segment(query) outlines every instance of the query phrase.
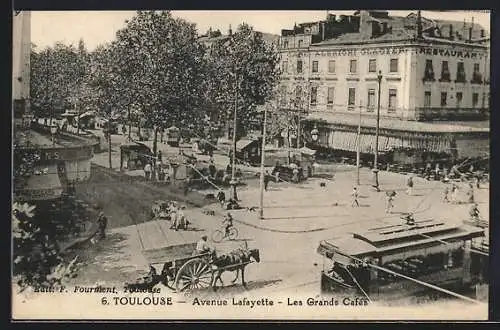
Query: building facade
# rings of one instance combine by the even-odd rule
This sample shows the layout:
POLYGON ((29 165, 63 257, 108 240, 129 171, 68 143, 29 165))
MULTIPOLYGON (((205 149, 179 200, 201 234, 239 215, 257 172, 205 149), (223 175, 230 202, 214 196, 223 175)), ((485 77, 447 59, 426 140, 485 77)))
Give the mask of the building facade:
POLYGON ((489 118, 489 39, 477 24, 443 21, 438 22, 425 19, 418 14, 412 14, 406 17, 393 17, 382 11, 359 11, 350 16, 329 15, 325 21, 301 24, 290 30, 282 30, 280 44, 282 79, 280 94, 280 107, 301 109, 307 113, 305 135, 315 124, 321 133, 318 143, 327 148, 355 151, 356 146, 346 144, 344 140, 353 138, 337 133, 338 137, 334 137, 334 130, 356 133, 359 123, 363 123, 363 130, 369 137, 361 152, 374 152, 373 131, 378 108, 382 138, 379 149, 386 150, 401 148, 430 149, 459 156, 450 149, 456 136, 470 135, 473 140, 485 140, 488 130, 484 127, 476 129, 467 126, 466 121, 483 121, 489 118), (449 140, 441 147, 432 147, 421 141, 435 136, 449 140), (400 137, 407 136, 412 142, 405 142, 392 139, 390 144, 384 143, 390 137, 400 137), (442 124, 451 121, 462 121, 461 125, 450 127, 442 124))

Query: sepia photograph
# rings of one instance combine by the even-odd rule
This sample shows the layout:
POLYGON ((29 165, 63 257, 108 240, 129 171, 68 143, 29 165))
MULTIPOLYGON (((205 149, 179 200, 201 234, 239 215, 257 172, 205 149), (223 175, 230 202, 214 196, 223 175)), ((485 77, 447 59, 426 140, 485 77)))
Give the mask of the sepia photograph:
POLYGON ((488 320, 489 274, 490 145, 490 11, 465 10, 325 10, 312 11, 221 11, 203 10, 81 11, 14 11, 12 16, 12 237, 11 262, 12 320, 384 320, 488 320))

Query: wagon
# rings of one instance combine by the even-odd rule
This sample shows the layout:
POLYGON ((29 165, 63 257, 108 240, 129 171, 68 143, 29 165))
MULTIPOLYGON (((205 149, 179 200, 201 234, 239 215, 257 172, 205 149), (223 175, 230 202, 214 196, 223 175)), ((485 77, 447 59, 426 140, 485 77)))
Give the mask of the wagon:
POLYGON ((242 271, 242 282, 245 286, 244 277, 244 268, 249 264, 255 261, 260 263, 260 257, 257 249, 247 250, 253 254, 251 259, 245 260, 238 263, 234 263, 218 267, 215 254, 208 252, 199 254, 195 253, 196 243, 187 243, 189 244, 176 245, 161 249, 145 251, 146 256, 149 260, 151 265, 156 269, 161 269, 160 276, 160 282, 169 288, 178 292, 189 292, 193 290, 211 288, 215 290, 217 280, 220 280, 220 275, 226 271, 242 271))

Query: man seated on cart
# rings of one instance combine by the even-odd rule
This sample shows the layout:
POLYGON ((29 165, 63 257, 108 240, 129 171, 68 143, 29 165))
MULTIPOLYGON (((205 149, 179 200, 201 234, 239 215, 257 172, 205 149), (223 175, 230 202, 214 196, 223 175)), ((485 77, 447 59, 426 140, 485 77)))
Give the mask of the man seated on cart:
POLYGON ((196 243, 196 247, 194 253, 194 255, 201 254, 208 252, 212 252, 213 250, 209 245, 207 242, 208 239, 207 235, 203 235, 200 240, 196 243))
POLYGON ((229 231, 232 226, 233 228, 233 219, 232 215, 228 212, 224 217, 223 221, 222 223, 225 228, 225 234, 228 235, 229 235, 229 231))

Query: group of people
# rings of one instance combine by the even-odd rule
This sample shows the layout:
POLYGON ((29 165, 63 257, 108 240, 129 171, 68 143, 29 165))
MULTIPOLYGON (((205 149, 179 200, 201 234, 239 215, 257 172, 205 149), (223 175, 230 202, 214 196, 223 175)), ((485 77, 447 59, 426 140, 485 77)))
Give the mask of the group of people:
POLYGON ((151 181, 170 182, 170 177, 169 172, 164 168, 162 160, 162 152, 158 150, 157 154, 156 159, 152 159, 151 161, 146 163, 144 167, 144 176, 147 181, 151 181))

